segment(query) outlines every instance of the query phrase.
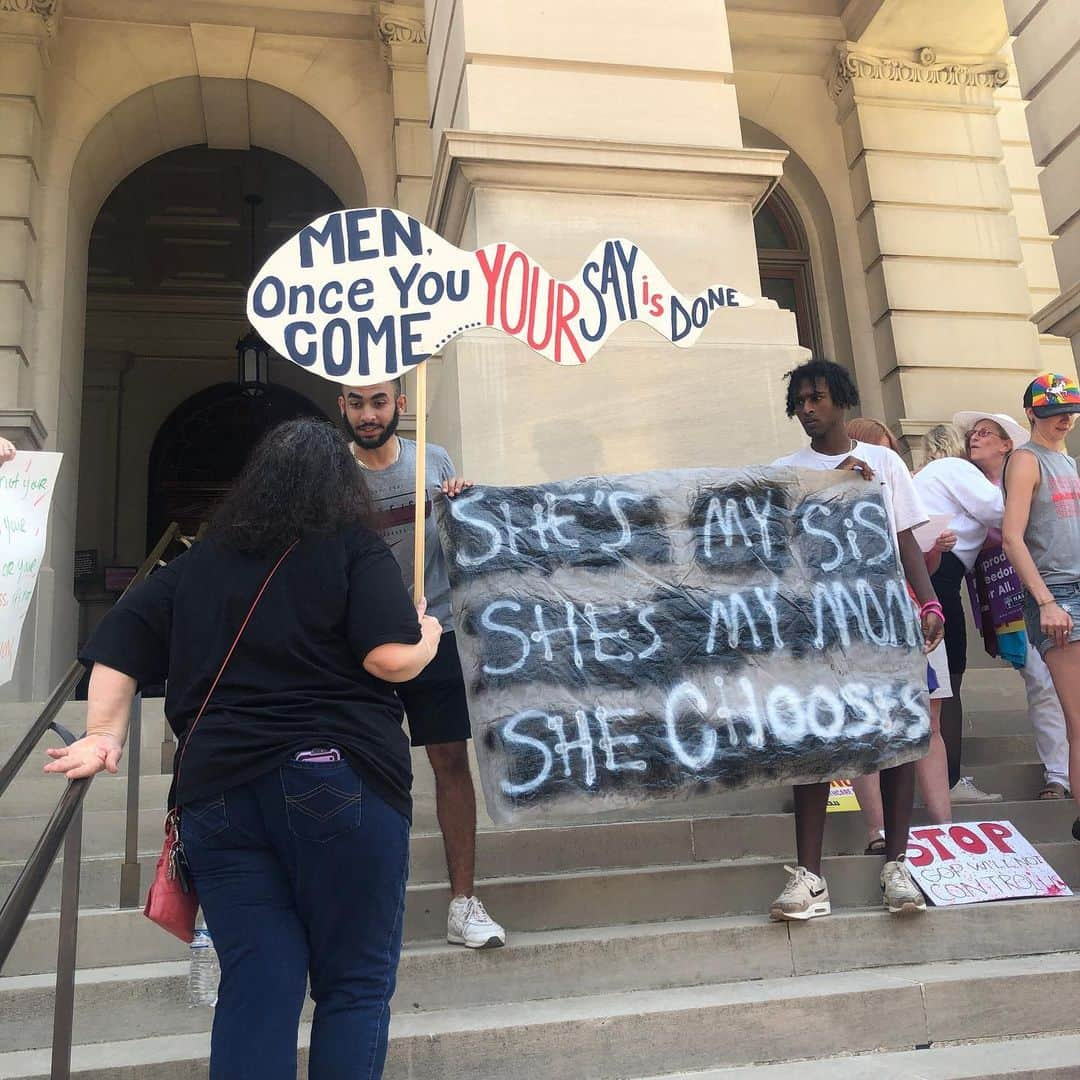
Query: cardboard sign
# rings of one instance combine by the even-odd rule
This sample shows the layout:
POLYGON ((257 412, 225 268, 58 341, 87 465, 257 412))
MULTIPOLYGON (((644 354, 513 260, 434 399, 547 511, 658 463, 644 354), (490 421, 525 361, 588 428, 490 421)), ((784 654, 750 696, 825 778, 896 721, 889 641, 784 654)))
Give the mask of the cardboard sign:
POLYGON ((33 594, 47 539, 47 523, 56 479, 62 458, 60 453, 36 453, 19 451, 14 459, 0 466, 0 686, 11 680, 24 620, 33 594))
POLYGON ((843 812, 860 811, 860 806, 851 781, 846 779, 833 779, 830 784, 830 789, 826 812, 843 812))
POLYGON ((928 552, 932 550, 942 532, 946 531, 952 518, 951 514, 939 514, 930 516, 926 522, 914 528, 912 532, 916 541, 923 552, 928 552))
POLYGON ((936 906, 948 906, 1011 898, 1072 895, 1070 888, 1009 821, 987 821, 912 828, 906 858, 913 876, 929 901, 936 906))
POLYGON ((916 615, 898 569, 895 543, 879 488, 846 473, 772 468, 683 470, 577 480, 531 487, 473 487, 454 499, 436 498, 435 507, 452 586, 455 622, 488 811, 497 822, 575 815, 713 791, 859 775, 923 756, 930 736, 925 665, 916 615))
POLYGON ((583 365, 624 321, 642 320, 681 348, 693 345, 716 309, 750 305, 754 301, 730 286, 716 285, 690 298, 676 292, 645 253, 629 240, 613 239, 598 244, 573 280, 558 281, 512 243, 497 243, 472 252, 461 250, 407 214, 394 209, 373 207, 335 212, 313 221, 271 255, 254 279, 247 296, 250 323, 280 355, 326 379, 350 385, 371 384, 398 377, 444 347, 459 334, 482 327, 496 327, 558 365, 583 365))

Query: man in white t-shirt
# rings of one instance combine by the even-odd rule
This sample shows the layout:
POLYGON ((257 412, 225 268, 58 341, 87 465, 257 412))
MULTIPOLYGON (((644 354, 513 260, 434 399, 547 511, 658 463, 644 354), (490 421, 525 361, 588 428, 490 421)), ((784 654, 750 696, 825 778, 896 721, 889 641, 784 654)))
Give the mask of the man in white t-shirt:
MULTIPOLYGON (((834 363, 820 360, 809 362, 788 373, 787 416, 796 416, 811 439, 810 446, 776 460, 773 465, 817 470, 848 469, 861 473, 866 480, 884 485, 886 506, 889 510, 905 575, 921 607, 937 603, 921 551, 911 529, 928 520, 903 460, 889 448, 853 441, 845 431, 846 410, 859 404, 858 392, 847 370, 834 363)), ((773 920, 804 920, 831 913, 827 884, 820 872, 829 783, 793 786, 798 863, 790 881, 770 909, 773 920)), ((886 862, 880 876, 884 902, 890 912, 900 914, 925 910, 925 902, 906 865, 907 839, 914 797, 915 768, 912 762, 880 771, 885 826, 886 862)), ((920 619, 927 652, 943 639, 943 621, 935 610, 922 607, 920 619)))

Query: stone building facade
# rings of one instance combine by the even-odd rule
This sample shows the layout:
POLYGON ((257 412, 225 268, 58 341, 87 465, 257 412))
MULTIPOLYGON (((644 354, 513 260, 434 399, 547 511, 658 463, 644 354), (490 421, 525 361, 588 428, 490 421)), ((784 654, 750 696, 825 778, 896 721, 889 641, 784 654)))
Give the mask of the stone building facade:
POLYGON ((305 411, 336 413, 334 389, 277 359, 258 398, 239 392, 236 354, 250 265, 307 220, 342 205, 397 205, 465 248, 511 239, 561 277, 571 276, 598 239, 624 235, 642 244, 676 287, 690 292, 717 280, 771 300, 717 316, 692 351, 672 350, 643 325, 627 325, 584 370, 556 371, 513 341, 483 330, 461 336, 431 363, 430 436, 448 446, 464 475, 497 483, 684 465, 766 462, 801 438, 784 416, 782 375, 814 349, 855 372, 867 414, 881 417, 913 448, 924 429, 963 406, 1016 412, 1019 389, 1039 369, 1072 370, 1080 257, 1076 177, 1077 14, 1072 0, 688 0, 427 1, 425 6, 365 0, 0 0, 0 430, 21 445, 65 453, 46 560, 7 697, 42 698, 112 597, 102 571, 138 564, 164 521, 200 514, 269 419, 305 411), (96 572, 74 579, 75 553, 92 554, 96 572))

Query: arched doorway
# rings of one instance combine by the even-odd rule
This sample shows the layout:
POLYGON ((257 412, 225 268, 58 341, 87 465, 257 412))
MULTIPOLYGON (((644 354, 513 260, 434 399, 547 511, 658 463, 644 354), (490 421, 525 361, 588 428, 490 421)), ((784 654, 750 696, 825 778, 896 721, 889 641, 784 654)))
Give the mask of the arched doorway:
POLYGON ((820 358, 822 354, 822 340, 813 280, 810 249, 805 228, 792 201, 778 186, 756 213, 754 222, 762 295, 774 300, 779 306, 795 313, 799 343, 820 358))
POLYGON ((191 535, 211 514, 214 507, 242 468, 253 447, 266 432, 279 423, 302 416, 325 416, 324 411, 303 395, 285 387, 272 385, 259 397, 246 396, 233 384, 219 384, 198 392, 174 410, 158 431, 150 456, 148 480, 147 547, 151 547, 172 521, 178 522, 183 532, 191 535))
POLYGON ((336 415, 336 387, 273 355, 259 395, 241 394, 236 342, 247 332, 246 293, 252 269, 304 224, 343 205, 329 185, 296 161, 266 149, 224 150, 191 145, 156 157, 129 174, 105 200, 92 227, 89 242, 76 548, 91 571, 75 580, 80 607, 80 636, 84 638, 117 598, 112 584, 141 562, 171 520, 196 530, 240 468, 258 437, 273 424, 298 415, 336 415))

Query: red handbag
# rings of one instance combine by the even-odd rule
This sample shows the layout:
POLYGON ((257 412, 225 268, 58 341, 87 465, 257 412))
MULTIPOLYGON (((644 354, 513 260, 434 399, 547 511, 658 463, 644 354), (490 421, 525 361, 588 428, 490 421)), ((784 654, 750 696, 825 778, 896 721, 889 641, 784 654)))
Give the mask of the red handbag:
MULTIPOLYGON (((144 916, 189 945, 193 939, 196 917, 199 906, 198 898, 188 871, 179 834, 179 807, 169 811, 165 819, 165 837, 161 854, 156 865, 154 879, 150 887, 144 909, 144 916)), ((218 683, 258 603, 277 570, 296 545, 297 540, 284 552, 268 574, 252 603, 222 664, 187 734, 174 773, 177 780, 187 747, 218 683)))

